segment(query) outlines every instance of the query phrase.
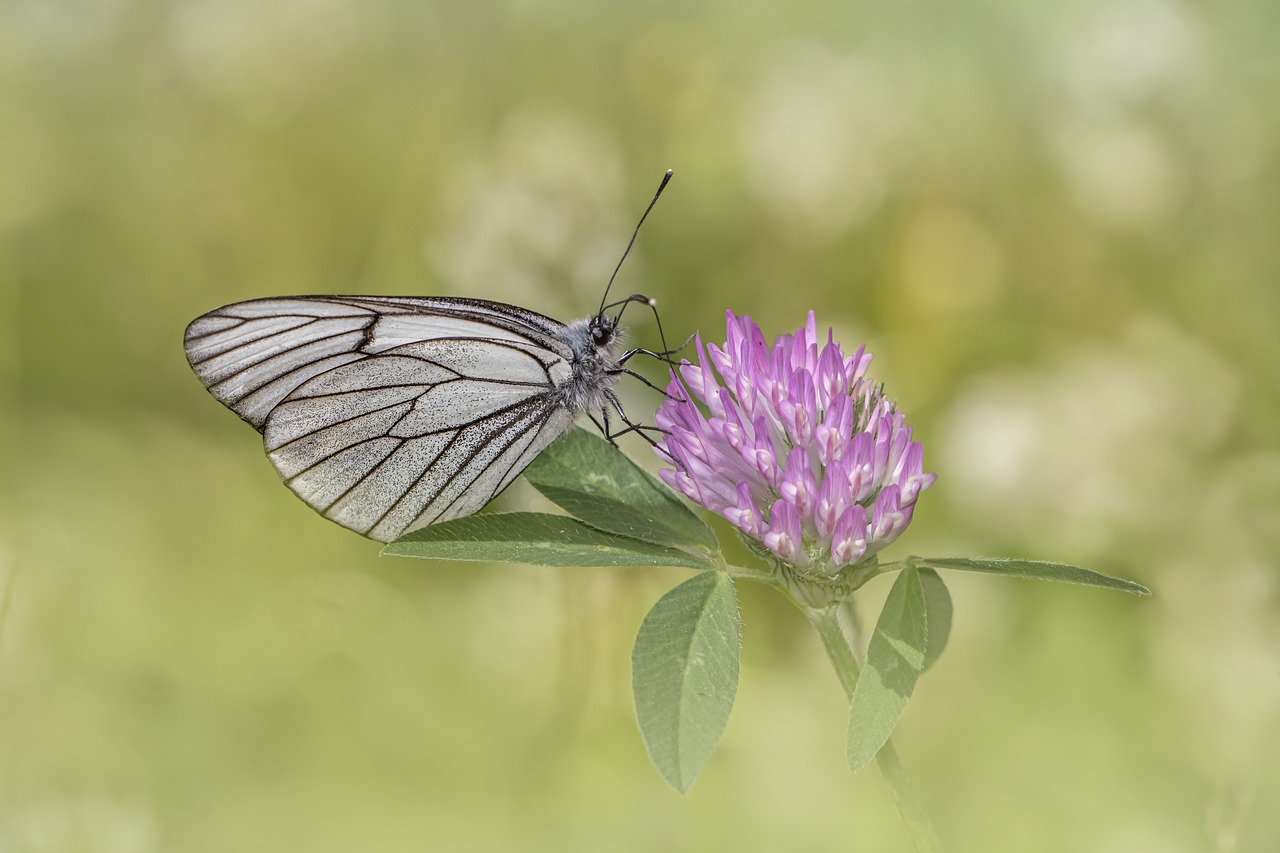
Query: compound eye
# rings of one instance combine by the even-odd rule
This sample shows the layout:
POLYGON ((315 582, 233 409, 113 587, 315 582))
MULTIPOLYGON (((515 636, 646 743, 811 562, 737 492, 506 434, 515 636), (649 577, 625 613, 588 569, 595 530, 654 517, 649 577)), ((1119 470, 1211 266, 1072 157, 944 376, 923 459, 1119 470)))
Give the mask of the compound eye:
POLYGON ((601 345, 607 342, 612 333, 612 324, 606 319, 600 318, 591 324, 591 333, 593 342, 597 345, 601 345))

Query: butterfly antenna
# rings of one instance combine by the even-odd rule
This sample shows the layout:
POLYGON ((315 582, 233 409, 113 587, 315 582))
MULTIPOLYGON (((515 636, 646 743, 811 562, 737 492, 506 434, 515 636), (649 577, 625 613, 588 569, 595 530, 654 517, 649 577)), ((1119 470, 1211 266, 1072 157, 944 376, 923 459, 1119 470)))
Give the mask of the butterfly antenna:
POLYGON ((606 286, 606 290, 602 298, 600 312, 604 311, 609 291, 619 271, 635 242, 640 228, 672 177, 674 171, 668 168, 653 198, 639 220, 631 238, 606 286))

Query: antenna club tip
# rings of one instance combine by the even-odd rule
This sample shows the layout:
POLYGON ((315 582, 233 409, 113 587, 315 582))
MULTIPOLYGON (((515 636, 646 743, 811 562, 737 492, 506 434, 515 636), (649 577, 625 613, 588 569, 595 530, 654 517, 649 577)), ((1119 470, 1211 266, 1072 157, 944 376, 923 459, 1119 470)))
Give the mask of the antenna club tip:
POLYGON ((657 303, 656 298, 650 297, 646 301, 650 307, 656 307, 657 303))
POLYGON ((666 170, 665 175, 668 179, 669 178, 673 176, 673 169, 668 169, 666 170))

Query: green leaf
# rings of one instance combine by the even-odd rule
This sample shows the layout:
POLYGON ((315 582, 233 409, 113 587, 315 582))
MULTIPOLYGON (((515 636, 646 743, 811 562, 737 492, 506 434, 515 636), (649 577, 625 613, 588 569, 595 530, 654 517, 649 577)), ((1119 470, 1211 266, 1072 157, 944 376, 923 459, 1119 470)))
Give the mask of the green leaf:
POLYGON ((951 569, 1000 574, 1024 578, 1045 580, 1105 588, 1148 596, 1151 592, 1144 586, 1135 582, 1102 574, 1094 571, 1070 565, 1046 561, 1000 558, 928 558, 912 557, 907 560, 918 566, 939 569, 951 569))
POLYGON ((422 558, 490 562, 510 562, 552 566, 675 566, 691 568, 707 568, 711 561, 681 550, 607 533, 567 516, 537 513, 493 513, 466 517, 431 525, 412 532, 383 547, 382 554, 422 558))
POLYGON ((927 632, 927 642, 922 671, 926 671, 937 661, 948 642, 952 619, 952 600, 942 579, 933 569, 925 568, 920 570, 920 582, 924 598, 927 632))
POLYGON ((542 453, 524 471, 525 478, 545 496, 574 516, 601 530, 656 544, 719 551, 718 543, 710 528, 659 480, 638 466, 607 441, 579 427, 565 434, 542 453))
POLYGON ((927 633, 925 603, 918 570, 909 565, 898 577, 885 602, 869 645, 866 663, 857 681, 852 697, 848 731, 847 756, 850 768, 855 771, 867 765, 887 741, 903 712, 924 664, 927 633))
POLYGON ((734 701, 738 682, 741 639, 740 619, 733 582, 725 573, 708 571, 689 579, 661 597, 643 621, 632 654, 634 696, 638 723, 651 761, 667 782, 682 793, 688 793, 718 744, 734 701))

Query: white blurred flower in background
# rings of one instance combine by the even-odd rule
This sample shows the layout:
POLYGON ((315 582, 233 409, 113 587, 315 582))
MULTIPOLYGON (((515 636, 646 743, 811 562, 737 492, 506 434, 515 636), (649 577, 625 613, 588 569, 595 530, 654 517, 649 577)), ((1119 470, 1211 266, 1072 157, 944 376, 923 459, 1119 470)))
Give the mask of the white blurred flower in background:
POLYGON ((797 230, 828 237, 864 220, 879 207, 891 177, 911 102, 870 60, 812 45, 801 45, 785 52, 767 68, 747 110, 742 131, 748 186, 774 216, 797 225, 797 230))
POLYGON ((1081 121, 1058 127, 1053 135, 1054 145, 1067 186, 1081 211, 1102 224, 1120 228, 1149 226, 1158 223, 1175 209, 1184 194, 1186 170, 1162 135, 1141 121, 1081 121))
MULTIPOLYGON (((509 301, 566 319, 593 312, 648 197, 645 190, 627 187, 619 148, 606 132, 582 119, 562 114, 522 112, 509 116, 497 132, 491 148, 446 176, 442 185, 443 227, 434 231, 425 248, 428 264, 453 294, 509 301)), ((639 257, 628 260, 630 278, 635 279, 639 257)))
POLYGON ((1176 104, 1202 118, 1206 80, 1203 58, 1203 25, 1192 10, 1174 0, 1122 0, 1095 11, 1070 11, 1049 51, 1049 68, 1064 97, 1053 104, 1045 128, 1049 149, 1056 157, 1062 176, 1082 213, 1112 228, 1141 228, 1154 226, 1176 209, 1186 191, 1188 164, 1170 144, 1168 130, 1153 123, 1152 106, 1157 116, 1176 104))
POLYGON ((1051 53, 1058 74, 1075 104, 1082 110, 1098 113, 1109 112, 1143 100, 1184 90, 1203 72, 1203 25, 1192 8, 1175 0, 1125 0, 1101 5, 1095 12, 1074 10, 1082 16, 1060 27, 1060 38, 1051 53))
POLYGON ((1149 317, 1134 323, 1124 340, 1064 352, 1051 364, 979 375, 957 393, 954 407, 943 417, 939 469, 953 486, 945 490, 958 517, 973 530, 999 537, 1015 534, 1049 553, 1060 553, 1087 566, 1123 538, 1172 529, 1185 529, 1188 539, 1215 533, 1197 528, 1205 507, 1170 500, 1170 496, 1202 493, 1207 484, 1196 482, 1196 473, 1221 444, 1234 419, 1240 390, 1236 372, 1204 345, 1161 320, 1149 317))

